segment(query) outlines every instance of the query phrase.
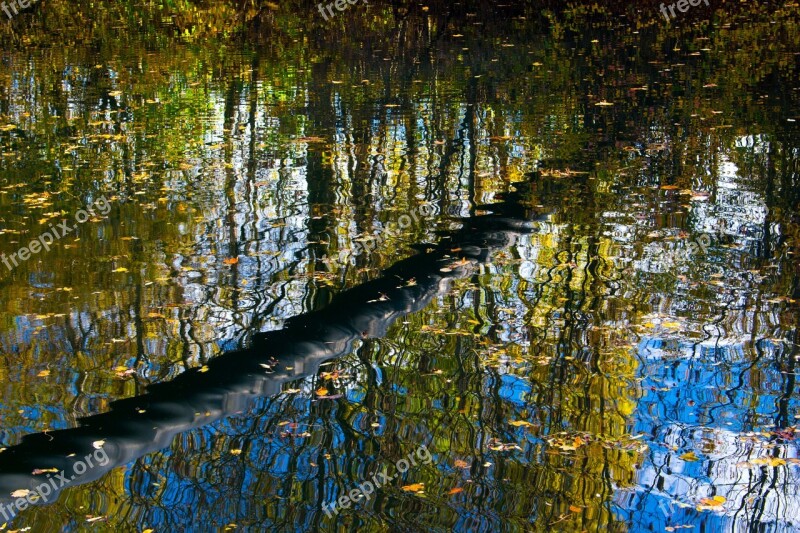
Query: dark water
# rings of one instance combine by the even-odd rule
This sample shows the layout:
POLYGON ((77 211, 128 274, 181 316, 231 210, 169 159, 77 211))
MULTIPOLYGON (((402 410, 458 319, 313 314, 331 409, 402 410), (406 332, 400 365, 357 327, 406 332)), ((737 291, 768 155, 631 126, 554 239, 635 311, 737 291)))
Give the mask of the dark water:
POLYGON ((409 15, 359 2, 327 24, 317 15, 277 14, 273 36, 229 41, 165 37, 87 44, 20 47, 3 51, 0 67, 0 252, 9 256, 65 219, 76 229, 10 270, 0 263, 0 441, 0 500, 91 453, 110 461, 68 484, 53 501, 21 511, 6 529, 133 531, 290 530, 443 531, 665 531, 794 531, 800 523, 797 374, 800 229, 800 105, 798 9, 720 11, 709 21, 637 26, 626 18, 599 24, 590 15, 505 7, 441 17, 433 10, 409 15), (380 472, 394 478, 337 515, 323 509, 380 472), (411 454, 417 462, 400 475, 396 464, 411 454), (78 210, 95 205, 81 225, 78 210), (515 207, 486 207, 504 199, 515 207))

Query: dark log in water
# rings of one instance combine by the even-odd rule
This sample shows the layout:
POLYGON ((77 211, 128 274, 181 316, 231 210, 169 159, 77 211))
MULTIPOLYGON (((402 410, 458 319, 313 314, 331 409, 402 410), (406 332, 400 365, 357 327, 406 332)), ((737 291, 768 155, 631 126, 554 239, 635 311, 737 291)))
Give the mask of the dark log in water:
POLYGON ((437 295, 448 289, 448 280, 469 275, 477 263, 486 261, 491 253, 513 245, 518 236, 533 231, 533 220, 542 218, 524 205, 522 192, 514 192, 498 203, 483 207, 489 214, 464 219, 462 228, 444 236, 438 244, 422 246, 420 253, 393 265, 381 277, 341 293, 325 309, 291 318, 282 330, 256 335, 249 348, 223 354, 209 362, 206 370, 192 369, 170 381, 150 386, 145 394, 113 402, 110 411, 81 419, 79 427, 25 436, 20 443, 0 453, 0 503, 12 501, 11 493, 21 489, 37 491, 36 487, 45 484, 56 487, 46 499, 53 501, 62 485, 81 484, 97 479, 115 467, 126 464, 148 453, 168 447, 177 434, 202 426, 247 409, 255 398, 280 394, 283 384, 316 373, 321 363, 350 352, 356 340, 382 337, 397 319, 423 308, 437 295), (79 463, 92 453, 94 466, 77 475, 83 468, 79 463), (63 470, 63 477, 49 472, 34 474, 34 470, 63 470), (100 452, 92 444, 104 440, 100 452))

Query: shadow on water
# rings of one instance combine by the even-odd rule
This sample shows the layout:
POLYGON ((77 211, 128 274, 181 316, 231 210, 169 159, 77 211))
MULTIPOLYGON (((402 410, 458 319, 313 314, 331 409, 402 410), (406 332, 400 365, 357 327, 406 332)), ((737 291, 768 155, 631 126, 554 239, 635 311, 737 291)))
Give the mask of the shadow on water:
POLYGON ((492 253, 512 247, 519 236, 535 231, 535 222, 547 218, 528 207, 524 192, 536 183, 519 185, 520 190, 506 194, 503 201, 480 207, 490 213, 463 219, 460 230, 444 236, 438 244, 418 244, 420 252, 391 266, 378 278, 338 294, 325 309, 288 319, 285 329, 255 335, 249 348, 226 353, 209 361, 202 369, 192 369, 170 381, 151 385, 145 394, 112 402, 110 411, 81 419, 78 428, 26 435, 20 444, 7 448, 0 456, 0 502, 11 502, 7 495, 19 489, 33 490, 52 477, 48 472, 32 474, 44 466, 65 471, 68 479, 75 465, 96 449, 95 443, 100 441, 108 461, 82 474, 72 476, 73 484, 83 484, 99 478, 115 467, 127 464, 151 452, 168 447, 179 433, 207 425, 248 408, 256 398, 279 395, 284 384, 317 373, 322 363, 351 352, 356 342, 383 337, 395 321, 428 305, 435 296, 447 290, 450 281, 472 275, 476 264, 486 262, 492 253))

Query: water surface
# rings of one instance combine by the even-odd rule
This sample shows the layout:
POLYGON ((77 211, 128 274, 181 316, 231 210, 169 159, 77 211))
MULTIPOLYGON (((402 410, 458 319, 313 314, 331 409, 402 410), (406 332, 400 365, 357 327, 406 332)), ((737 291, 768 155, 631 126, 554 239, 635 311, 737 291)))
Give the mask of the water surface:
POLYGON ((11 254, 78 210, 105 198, 110 208, 11 271, 0 264, 0 442, 10 449, 26 435, 77 427, 81 418, 108 411, 112 401, 143 395, 150 384, 166 383, 287 324, 289 318, 327 308, 336 295, 381 276, 382 270, 451 234, 519 184, 527 184, 530 229, 429 294, 431 301, 359 340, 335 359, 281 386, 188 431, 85 484, 70 484, 53 503, 22 511, 9 529, 142 531, 265 530, 464 531, 660 531, 688 524, 696 531, 791 531, 798 527, 797 370, 800 120, 797 9, 721 11, 706 23, 691 19, 641 27, 625 17, 596 25, 592 16, 499 6, 491 10, 399 13, 386 6, 357 4, 328 24, 315 14, 277 10, 268 40, 263 29, 251 39, 174 37, 156 24, 132 42, 48 44, 4 50, 0 69, 0 253, 11 254), (329 517, 322 508, 423 445, 431 452, 431 463, 416 465, 364 501, 329 517), (369 235, 381 235, 381 245, 365 253, 369 235), (425 211, 400 230, 402 216, 425 211))

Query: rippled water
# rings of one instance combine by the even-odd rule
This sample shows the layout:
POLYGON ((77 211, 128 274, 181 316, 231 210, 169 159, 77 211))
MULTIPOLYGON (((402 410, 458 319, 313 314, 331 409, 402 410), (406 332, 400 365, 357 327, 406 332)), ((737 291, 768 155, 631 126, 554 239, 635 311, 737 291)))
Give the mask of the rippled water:
POLYGON ((55 46, 3 51, 0 67, 0 251, 10 256, 56 223, 103 199, 110 206, 13 270, 0 264, 0 443, 0 501, 32 480, 30 465, 59 471, 100 446, 111 462, 68 484, 53 501, 24 510, 7 528, 184 531, 227 530, 504 531, 659 531, 686 525, 697 531, 793 531, 798 527, 797 360, 800 147, 797 8, 719 13, 712 22, 633 29, 624 19, 578 31, 569 16, 498 7, 492 14, 464 12, 445 22, 426 11, 406 18, 359 3, 352 17, 385 16, 394 22, 380 34, 306 27, 302 19, 277 20, 284 33, 267 42, 225 43, 175 40, 107 46, 55 46), (396 475, 369 498, 331 515, 323 509, 379 472, 396 475), (442 261, 381 273, 406 257, 442 253, 442 261), (398 475, 396 462, 423 447, 431 456, 398 475), (506 199, 521 208, 506 212, 487 205, 506 199), (476 243, 493 242, 478 259, 476 243), (506 218, 480 218, 493 210, 506 218))

